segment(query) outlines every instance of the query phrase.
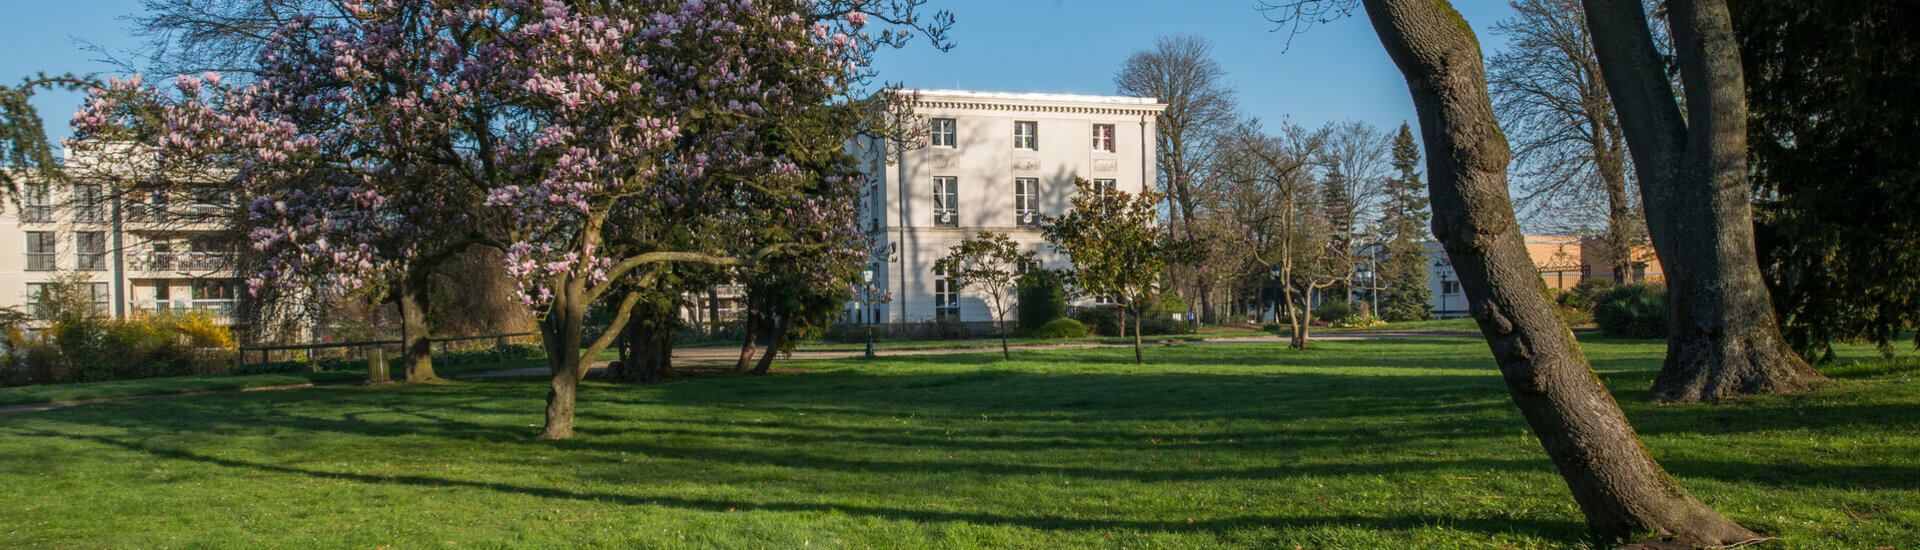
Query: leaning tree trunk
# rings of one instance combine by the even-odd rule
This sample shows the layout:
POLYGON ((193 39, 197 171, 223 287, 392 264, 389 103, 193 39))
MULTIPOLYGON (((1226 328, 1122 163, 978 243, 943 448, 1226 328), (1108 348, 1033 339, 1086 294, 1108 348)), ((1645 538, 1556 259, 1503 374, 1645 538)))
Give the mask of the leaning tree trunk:
POLYGON ((437 380, 432 363, 430 332, 428 324, 428 308, 430 307, 428 269, 416 268, 402 279, 396 300, 401 316, 403 356, 405 379, 411 382, 437 380))
POLYGON ((1134 321, 1133 330, 1133 338, 1134 350, 1136 358, 1136 364, 1145 364, 1142 348, 1142 343, 1140 327, 1140 320, 1142 316, 1136 311, 1133 317, 1134 321))
POLYGON ((736 372, 746 372, 750 370, 754 355, 761 325, 760 319, 757 313, 749 307, 743 314, 743 343, 734 370, 736 372))
POLYGON ((1737 543, 1757 538, 1752 532, 1724 518, 1686 492, 1651 458, 1616 402, 1585 361, 1578 344, 1543 291, 1539 273, 1530 260, 1507 193, 1506 171, 1510 153, 1490 105, 1480 47, 1463 19, 1445 0, 1364 0, 1365 8, 1385 48, 1405 75, 1420 119, 1428 161, 1434 232, 1446 250, 1466 292, 1471 311, 1497 361, 1512 398, 1567 483, 1592 528, 1603 538, 1617 540, 1655 531, 1704 545, 1737 543))
POLYGON ((771 364, 778 353, 785 348, 790 337, 791 321, 791 315, 781 315, 777 325, 774 325, 769 345, 757 364, 752 370, 752 374, 764 374, 769 372, 771 364))
POLYGON ((1685 86, 1687 109, 1683 116, 1664 73, 1664 59, 1655 51, 1645 12, 1639 0, 1585 0, 1597 53, 1639 176, 1648 228, 1667 283, 1669 308, 1668 353, 1654 384, 1652 398, 1665 401, 1699 401, 1758 394, 1782 394, 1803 391, 1826 379, 1793 352, 1780 333, 1758 263, 1753 234, 1746 161, 1746 115, 1743 71, 1725 0, 1675 0, 1668 3, 1675 54, 1685 86))
MULTIPOLYGON (((1633 208, 1627 190, 1624 152, 1621 147, 1617 125, 1602 123, 1596 125, 1600 130, 1592 140, 1595 164, 1608 200, 1608 229, 1603 241, 1611 263, 1609 267, 1615 284, 1627 284, 1632 282, 1633 249, 1635 244, 1633 234, 1633 208)), ((1602 114, 1607 118, 1596 117, 1596 120, 1609 120, 1611 116, 1610 112, 1602 114)))

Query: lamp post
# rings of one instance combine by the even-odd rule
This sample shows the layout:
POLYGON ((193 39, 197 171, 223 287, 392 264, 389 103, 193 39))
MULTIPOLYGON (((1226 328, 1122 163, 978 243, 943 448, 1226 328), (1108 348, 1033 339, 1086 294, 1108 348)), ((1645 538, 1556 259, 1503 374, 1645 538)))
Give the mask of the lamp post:
POLYGON ((1444 315, 1448 310, 1448 287, 1446 283, 1449 281, 1450 271, 1439 271, 1439 279, 1441 283, 1441 303, 1440 312, 1444 315))
POLYGON ((875 358, 873 332, 873 323, 872 284, 874 277, 874 270, 870 267, 862 272, 862 277, 865 284, 862 289, 863 297, 862 306, 867 310, 862 316, 866 321, 866 337, 865 358, 875 358))

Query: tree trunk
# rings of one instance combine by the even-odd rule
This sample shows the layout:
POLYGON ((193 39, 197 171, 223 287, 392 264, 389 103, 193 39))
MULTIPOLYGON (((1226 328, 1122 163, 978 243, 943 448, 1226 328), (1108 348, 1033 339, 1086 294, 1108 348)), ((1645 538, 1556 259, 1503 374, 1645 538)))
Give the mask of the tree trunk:
POLYGON ((1128 316, 1127 313, 1129 308, 1125 306, 1115 307, 1118 318, 1117 329, 1120 337, 1126 337, 1128 332, 1127 320, 1128 316))
POLYGON ((1005 328, 1004 314, 997 324, 1002 339, 1003 359, 1007 360, 1011 360, 1008 332, 1005 328))
MULTIPOLYGON (((1633 228, 1633 206, 1628 198, 1624 153, 1621 148, 1618 128, 1603 123, 1592 141, 1595 163, 1608 200, 1608 229, 1603 239, 1610 261, 1610 270, 1615 284, 1627 284, 1632 282, 1633 249, 1635 244, 1633 228)), ((1608 118, 1599 120, 1610 120, 1611 113, 1601 113, 1608 118)))
POLYGON ((584 324, 585 306, 577 303, 564 293, 557 297, 547 317, 541 321, 543 342, 552 375, 547 403, 545 427, 538 437, 542 439, 564 439, 572 437, 575 401, 582 365, 581 351, 581 328, 584 324))
POLYGON ((617 372, 609 369, 608 380, 649 384, 658 383, 675 376, 671 366, 676 310, 671 303, 663 304, 649 302, 636 307, 639 317, 629 322, 625 335, 626 345, 623 349, 620 366, 617 372))
POLYGON ((1602 539, 1618 540, 1656 531, 1700 545, 1738 544, 1758 537, 1689 495, 1651 458, 1610 393, 1586 363, 1578 345, 1541 288, 1507 195, 1506 169, 1511 155, 1491 109, 1479 45, 1461 16, 1444 0, 1364 0, 1365 8, 1386 49, 1406 77, 1425 139, 1435 234, 1446 249, 1469 300, 1470 309, 1498 363, 1511 396, 1568 485, 1590 525, 1602 539))
POLYGON ((755 353, 755 348, 761 324, 759 317, 756 312, 748 308, 744 313, 743 342, 738 359, 734 368, 735 372, 748 372, 755 353))
POLYGON ((1760 394, 1783 394, 1804 391, 1826 379, 1793 352, 1780 334, 1757 261, 1748 190, 1744 76, 1725 0, 1676 0, 1668 4, 1675 52, 1683 78, 1688 109, 1683 116, 1671 92, 1659 53, 1654 48, 1645 13, 1638 0, 1585 0, 1597 54, 1640 178, 1648 229, 1665 275, 1669 297, 1668 354, 1652 389, 1652 399, 1664 401, 1701 401, 1760 394))
POLYGON ((765 374, 770 371, 770 367, 776 355, 785 347, 788 340, 791 326, 791 315, 781 316, 771 335, 769 345, 755 367, 750 371, 754 374, 765 374))
POLYGON ((404 277, 398 289, 397 303, 401 316, 405 380, 412 382, 437 380, 432 363, 432 344, 428 325, 429 291, 428 268, 417 268, 404 277))
POLYGON ((1136 358, 1136 364, 1145 364, 1142 348, 1140 325, 1141 316, 1137 310, 1133 316, 1134 321, 1133 330, 1133 338, 1134 350, 1136 358))

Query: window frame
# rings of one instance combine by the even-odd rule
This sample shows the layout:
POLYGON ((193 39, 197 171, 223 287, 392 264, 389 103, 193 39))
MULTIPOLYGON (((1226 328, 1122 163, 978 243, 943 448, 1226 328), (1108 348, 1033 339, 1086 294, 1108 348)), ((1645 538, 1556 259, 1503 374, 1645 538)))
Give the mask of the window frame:
POLYGON ((107 223, 106 200, 104 187, 99 184, 75 184, 73 188, 73 198, 75 206, 74 219, 75 223, 107 223))
POLYGON ((932 214, 934 226, 939 227, 958 227, 959 218, 958 201, 958 178, 953 176, 933 176, 934 189, 932 214))
POLYGON ((23 187, 22 205, 20 219, 21 223, 49 223, 54 221, 54 206, 51 201, 52 195, 51 185, 44 183, 29 183, 23 187))
POLYGON ((57 234, 51 231, 29 231, 24 233, 26 240, 25 253, 27 257, 27 265, 25 271, 56 271, 58 268, 57 253, 58 255, 57 234), (40 250, 36 251, 36 245, 40 245, 40 250))
POLYGON ((1095 187, 1112 191, 1118 191, 1118 181, 1114 178, 1097 178, 1092 180, 1095 187))
POLYGON ((107 251, 107 236, 105 231, 75 231, 76 270, 89 271, 107 271, 106 261, 107 251), (90 249, 89 244, 96 244, 98 248, 90 249))
POLYGON ((936 320, 960 321, 960 286, 954 278, 941 275, 936 273, 934 296, 934 315, 936 320))
POLYGON ((951 118, 930 118, 928 137, 930 147, 949 148, 957 148, 957 119, 951 118), (943 143, 941 137, 945 138, 943 143))
POLYGON ((1024 151, 1038 151, 1038 121, 1014 121, 1013 136, 1013 149, 1024 151), (1027 130, 1024 136, 1022 130, 1027 130))
POLYGON ((1093 125, 1093 150, 1099 152, 1112 153, 1116 151, 1116 137, 1117 129, 1115 124, 1101 124, 1097 123, 1093 125), (1104 128, 1106 135, 1102 137, 1101 132, 1104 128))
POLYGON ((1040 223, 1040 217, 1038 213, 1038 196, 1039 178, 1015 178, 1015 219, 1017 227, 1037 227, 1040 223), (1034 214, 1030 217, 1025 215, 1029 213, 1034 214))

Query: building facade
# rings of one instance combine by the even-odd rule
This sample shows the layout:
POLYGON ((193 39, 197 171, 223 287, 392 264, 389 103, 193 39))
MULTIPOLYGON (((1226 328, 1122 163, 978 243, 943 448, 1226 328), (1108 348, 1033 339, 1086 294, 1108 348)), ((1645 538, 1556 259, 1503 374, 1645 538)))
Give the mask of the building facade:
MULTIPOLYGON (((1525 239, 1528 252, 1549 289, 1569 290, 1588 279, 1602 279, 1614 283, 1610 260, 1605 246, 1598 239, 1581 237, 1528 235, 1525 239)), ((1466 317, 1469 313, 1467 300, 1449 259, 1438 242, 1429 241, 1424 245, 1429 258, 1428 280, 1431 309, 1436 318, 1466 317)), ((1655 282, 1664 280, 1660 265, 1650 246, 1643 245, 1634 251, 1632 282, 1655 282)))
POLYGON ((21 207, 0 212, 0 306, 31 314, 43 291, 60 279, 74 280, 89 286, 100 313, 113 319, 158 312, 203 312, 223 323, 231 323, 243 288, 233 268, 231 244, 215 240, 233 207, 225 197, 125 196, 112 182, 89 179, 57 185, 31 181, 21 187, 21 207))
POLYGON ((933 264, 959 242, 984 230, 1005 234, 1037 254, 1043 268, 1064 268, 1069 262, 1044 241, 1038 228, 1041 217, 1068 211, 1076 177, 1132 193, 1154 188, 1156 117, 1166 107, 1152 98, 935 90, 907 90, 917 98, 912 114, 926 126, 924 142, 904 150, 890 150, 884 141, 858 140, 851 146, 863 160, 870 184, 863 197, 861 218, 876 249, 873 284, 891 294, 892 302, 851 310, 848 319, 855 322, 901 323, 944 319, 972 323, 995 320, 985 298, 934 272, 933 264))

